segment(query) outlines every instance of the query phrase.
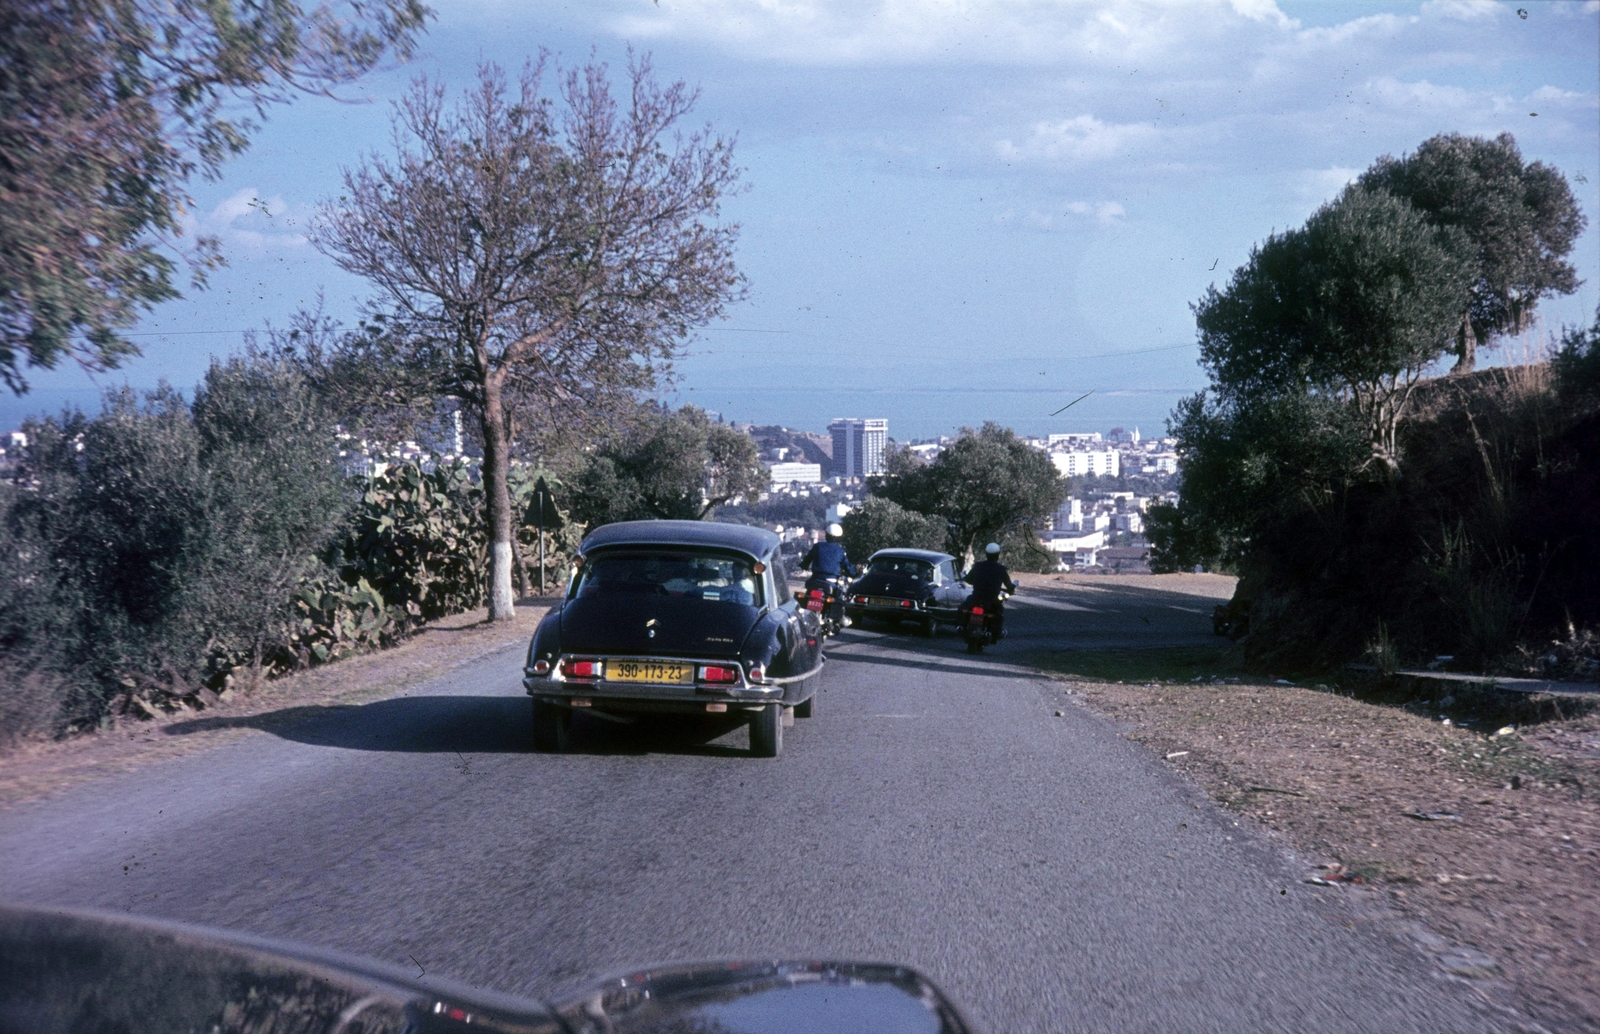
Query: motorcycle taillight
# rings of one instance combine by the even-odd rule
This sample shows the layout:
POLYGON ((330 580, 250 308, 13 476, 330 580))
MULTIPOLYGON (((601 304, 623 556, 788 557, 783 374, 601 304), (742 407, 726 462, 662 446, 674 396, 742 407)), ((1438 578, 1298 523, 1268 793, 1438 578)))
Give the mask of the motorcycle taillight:
POLYGON ((974 606, 971 611, 972 617, 982 617, 985 612, 982 607, 974 606))

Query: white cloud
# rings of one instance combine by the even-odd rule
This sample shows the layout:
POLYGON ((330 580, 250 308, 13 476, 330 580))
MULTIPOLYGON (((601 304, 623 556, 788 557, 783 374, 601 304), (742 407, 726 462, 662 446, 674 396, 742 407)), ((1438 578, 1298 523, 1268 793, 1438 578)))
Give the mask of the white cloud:
POLYGON ((1600 94, 1579 92, 1566 90, 1549 85, 1545 85, 1529 94, 1527 100, 1540 102, 1547 106, 1579 108, 1591 108, 1600 106, 1600 94))
POLYGON ((1421 8, 1422 14, 1426 17, 1436 16, 1454 20, 1470 22, 1487 20, 1497 18, 1501 12, 1501 5, 1494 0, 1428 0, 1421 8))
POLYGON ((1101 226, 1110 226, 1122 220, 1126 214, 1125 206, 1115 201, 1104 200, 1099 202, 1073 201, 1062 203, 1057 210, 1044 211, 1034 208, 1020 214, 1013 209, 1007 209, 995 217, 994 222, 999 225, 1043 231, 1059 230, 1081 225, 1087 218, 1101 226))
POLYGON ((778 59, 802 64, 997 61, 1014 65, 1078 59, 1100 64, 1124 61, 1193 60, 1193 44, 1246 25, 1282 30, 1296 25, 1277 8, 1275 0, 1195 0, 1177 4, 1160 0, 1110 0, 1094 4, 1039 0, 880 0, 870 4, 852 0, 661 0, 650 6, 612 1, 606 23, 616 34, 633 40, 684 39, 712 42, 750 59, 778 59))
POLYGON ((1108 124, 1089 114, 1082 114, 1069 119, 1037 122, 1028 137, 1019 144, 1005 138, 995 145, 996 155, 1008 162, 1037 160, 1072 165, 1115 159, 1125 159, 1154 142, 1161 132, 1148 123, 1108 124))
POLYGON ((192 236, 216 236, 226 245, 234 245, 253 250, 304 247, 308 241, 301 228, 306 224, 306 212, 297 210, 280 196, 262 198, 256 188, 248 187, 237 191, 214 206, 204 217, 197 219, 191 216, 184 221, 184 234, 192 236))
POLYGON ((1275 0, 1231 0, 1231 6, 1235 12, 1254 21, 1263 22, 1271 22, 1282 28, 1290 28, 1297 27, 1298 23, 1291 19, 1279 9, 1275 0))
POLYGON ((1461 87, 1435 84, 1425 79, 1409 82, 1387 77, 1377 77, 1366 83, 1363 91, 1370 100, 1384 107, 1413 116, 1419 114, 1452 117, 1462 119, 1489 117, 1510 110, 1514 107, 1510 97, 1483 90, 1471 90, 1461 87))

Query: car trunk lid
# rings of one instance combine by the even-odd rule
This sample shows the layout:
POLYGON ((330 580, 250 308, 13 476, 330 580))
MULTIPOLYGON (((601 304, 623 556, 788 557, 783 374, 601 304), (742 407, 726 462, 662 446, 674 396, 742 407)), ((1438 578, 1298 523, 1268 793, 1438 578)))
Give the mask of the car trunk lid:
POLYGON ((563 653, 638 655, 736 657, 744 640, 760 616, 758 608, 730 602, 642 595, 574 599, 561 609, 561 638, 563 653))

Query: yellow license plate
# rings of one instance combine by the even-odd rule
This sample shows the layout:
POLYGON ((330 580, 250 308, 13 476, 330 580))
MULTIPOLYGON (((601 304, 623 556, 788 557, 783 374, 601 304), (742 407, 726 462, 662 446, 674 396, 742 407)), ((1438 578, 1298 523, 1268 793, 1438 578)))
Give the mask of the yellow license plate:
POLYGON ((693 679, 693 666, 685 663, 650 661, 634 661, 611 659, 605 663, 605 681, 653 683, 691 683, 693 679))
POLYGON ((869 597, 869 603, 874 606, 891 607, 899 607, 901 604, 901 600, 897 598, 873 597, 869 597))

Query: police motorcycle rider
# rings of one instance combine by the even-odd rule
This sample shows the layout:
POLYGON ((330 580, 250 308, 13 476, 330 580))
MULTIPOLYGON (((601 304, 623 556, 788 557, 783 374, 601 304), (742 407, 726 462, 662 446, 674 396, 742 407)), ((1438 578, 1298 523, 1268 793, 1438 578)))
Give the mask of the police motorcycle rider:
POLYGON ((841 576, 854 578, 857 573, 840 541, 843 535, 842 525, 833 522, 827 527, 825 540, 814 544, 799 565, 812 573, 805 583, 806 590, 820 589, 834 599, 829 613, 837 628, 849 627, 850 622, 844 613, 844 588, 836 583, 841 576))
POLYGON ((996 642, 1003 638, 1004 609, 1000 597, 1002 591, 1013 594, 1017 593, 1017 588, 1008 571, 998 560, 1000 548, 996 542, 989 542, 985 548, 986 558, 974 564, 963 578, 973 591, 963 607, 969 611, 973 605, 982 606, 986 615, 991 617, 991 626, 996 642))

